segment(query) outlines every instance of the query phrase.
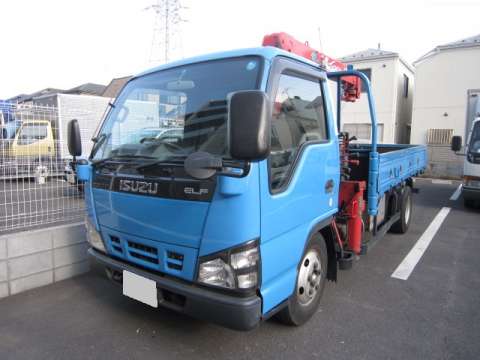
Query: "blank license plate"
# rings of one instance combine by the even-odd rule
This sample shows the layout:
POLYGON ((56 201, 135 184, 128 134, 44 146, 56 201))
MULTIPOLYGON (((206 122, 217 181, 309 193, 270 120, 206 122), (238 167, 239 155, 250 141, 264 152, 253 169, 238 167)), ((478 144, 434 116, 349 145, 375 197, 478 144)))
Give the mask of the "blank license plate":
POLYGON ((156 284, 154 281, 124 270, 123 273, 123 293, 124 295, 144 303, 153 307, 158 307, 157 291, 156 284))

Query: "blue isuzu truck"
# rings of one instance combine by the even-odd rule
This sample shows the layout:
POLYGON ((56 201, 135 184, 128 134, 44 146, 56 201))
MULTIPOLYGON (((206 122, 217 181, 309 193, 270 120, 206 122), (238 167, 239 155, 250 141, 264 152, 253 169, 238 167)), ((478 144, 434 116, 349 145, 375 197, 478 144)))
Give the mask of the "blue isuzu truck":
MULTIPOLYGON (((133 77, 119 94, 94 139, 94 146, 88 160, 77 164, 79 180, 85 181, 86 223, 90 255, 104 265, 109 278, 123 286, 123 294, 155 307, 162 306, 234 329, 249 330, 274 314, 287 324, 302 325, 316 312, 327 280, 336 281, 338 269, 348 269, 387 231, 406 233, 412 217, 413 176, 422 172, 426 164, 426 152, 423 146, 377 144, 375 108, 368 79, 362 73, 349 69, 333 71, 312 52, 311 59, 281 44, 281 36, 273 46, 218 53, 169 63, 133 77), (352 98, 357 83, 363 82, 369 102, 372 125, 371 144, 360 144, 341 131, 341 101, 352 98), (166 128, 176 129, 163 137, 166 128), (337 85, 331 95, 329 84, 337 85)), ((82 154, 78 122, 72 120, 69 125, 69 150, 74 157, 82 154)))

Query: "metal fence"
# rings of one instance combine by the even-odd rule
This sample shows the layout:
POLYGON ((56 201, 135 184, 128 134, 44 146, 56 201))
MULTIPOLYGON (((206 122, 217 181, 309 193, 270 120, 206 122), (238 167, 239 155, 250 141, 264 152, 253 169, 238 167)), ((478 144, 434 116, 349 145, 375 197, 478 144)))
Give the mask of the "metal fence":
POLYGON ((84 206, 83 195, 83 184, 79 183, 70 168, 71 158, 67 149, 67 122, 73 118, 79 119, 83 143, 83 155, 87 155, 91 146, 90 140, 105 111, 109 99, 103 98, 97 108, 90 106, 79 108, 61 105, 59 99, 57 105, 20 104, 3 104, 0 108, 1 117, 0 128, 0 233, 16 231, 53 224, 78 221, 83 219, 84 206))

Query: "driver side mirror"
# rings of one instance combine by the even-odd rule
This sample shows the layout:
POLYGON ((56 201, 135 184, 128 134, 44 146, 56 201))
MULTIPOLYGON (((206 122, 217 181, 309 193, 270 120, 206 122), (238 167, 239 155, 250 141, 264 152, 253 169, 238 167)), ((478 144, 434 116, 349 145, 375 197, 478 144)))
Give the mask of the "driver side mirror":
POLYGON ((235 159, 252 161, 265 159, 270 153, 270 108, 267 96, 263 91, 253 90, 235 92, 231 97, 229 102, 228 117, 228 140, 230 155, 235 159))
POLYGON ((461 150, 462 146, 462 137, 460 136, 453 136, 451 140, 451 150, 455 152, 459 152, 461 150))
POLYGON ((68 125, 67 134, 68 148, 69 152, 74 158, 81 155, 82 153, 81 136, 78 121, 77 119, 72 119, 74 120, 69 121, 68 125))

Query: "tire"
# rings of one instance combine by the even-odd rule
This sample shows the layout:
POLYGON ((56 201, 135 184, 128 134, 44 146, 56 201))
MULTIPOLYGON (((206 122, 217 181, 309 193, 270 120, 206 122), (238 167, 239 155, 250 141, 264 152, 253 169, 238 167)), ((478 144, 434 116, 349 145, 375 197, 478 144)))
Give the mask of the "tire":
POLYGON ((396 233, 403 234, 407 232, 411 221, 413 208, 411 188, 407 185, 403 190, 401 197, 401 201, 400 218, 397 222, 392 225, 390 229, 391 232, 396 233))
POLYGON ((326 245, 324 238, 320 233, 316 233, 309 241, 298 268, 297 277, 294 294, 291 295, 287 302, 287 306, 276 316, 282 323, 293 326, 299 326, 305 323, 314 315, 318 308, 325 287, 328 264, 328 257, 326 245))

